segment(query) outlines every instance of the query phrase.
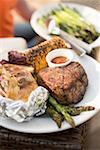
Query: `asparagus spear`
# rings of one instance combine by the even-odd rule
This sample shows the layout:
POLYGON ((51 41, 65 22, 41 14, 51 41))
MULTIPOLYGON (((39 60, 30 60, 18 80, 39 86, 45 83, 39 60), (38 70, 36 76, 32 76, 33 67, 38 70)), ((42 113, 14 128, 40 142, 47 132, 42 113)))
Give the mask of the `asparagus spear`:
POLYGON ((69 15, 76 21, 74 22, 78 21, 84 25, 84 27, 86 27, 94 32, 95 32, 95 30, 94 26, 89 23, 89 22, 84 20, 84 18, 80 15, 78 11, 74 9, 70 9, 69 7, 65 7, 64 5, 60 5, 61 10, 65 11, 67 14, 71 14, 69 15))
POLYGON ((59 128, 60 128, 62 123, 64 119, 63 116, 56 111, 55 110, 52 106, 48 106, 47 110, 46 111, 49 116, 54 120, 59 128))
POLYGON ((59 112, 57 113, 61 113, 66 121, 73 127, 75 127, 75 125, 74 121, 71 116, 75 116, 80 114, 81 112, 94 110, 95 108, 91 106, 83 106, 75 107, 62 105, 57 103, 57 102, 53 97, 49 96, 49 102, 56 110, 57 111, 59 112))
POLYGON ((94 110, 95 108, 91 106, 84 106, 74 107, 68 106, 64 106, 66 110, 71 116, 75 116, 80 114, 81 112, 94 110))
POLYGON ((45 21, 42 17, 41 19, 38 19, 38 21, 39 25, 40 25, 45 28, 46 28, 45 21))
POLYGON ((79 13, 67 7, 61 5, 58 9, 52 10, 48 15, 44 16, 39 20, 39 25, 40 23, 43 27, 44 26, 43 23, 47 19, 48 19, 49 16, 53 16, 52 17, 55 21, 58 26, 63 30, 76 37, 79 38, 84 41, 88 43, 92 43, 99 35, 96 31, 93 25, 92 25, 87 21, 84 20, 79 13))
POLYGON ((65 106, 64 108, 63 105, 58 104, 54 98, 50 96, 49 97, 49 102, 58 112, 62 114, 65 120, 66 120, 74 129, 75 125, 73 118, 67 113, 65 106))

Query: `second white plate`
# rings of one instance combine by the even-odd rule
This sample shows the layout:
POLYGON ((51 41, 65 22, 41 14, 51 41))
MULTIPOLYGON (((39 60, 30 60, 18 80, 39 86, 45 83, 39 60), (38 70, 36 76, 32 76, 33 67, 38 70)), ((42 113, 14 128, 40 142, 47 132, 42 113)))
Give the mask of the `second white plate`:
MULTIPOLYGON (((43 16, 44 16, 50 12, 55 8, 58 8, 59 7, 59 3, 55 3, 51 4, 45 5, 39 9, 35 12, 33 14, 31 18, 31 25, 33 29, 34 29, 37 34, 45 39, 50 39, 51 37, 52 36, 48 35, 48 32, 46 28, 41 27, 38 23, 38 19, 42 17, 43 16)), ((64 3, 64 5, 68 6, 68 7, 76 9, 83 17, 84 18, 88 21, 93 24, 98 32, 100 32, 100 23, 97 22, 100 20, 100 12, 90 7, 86 7, 88 6, 72 3, 64 3)))

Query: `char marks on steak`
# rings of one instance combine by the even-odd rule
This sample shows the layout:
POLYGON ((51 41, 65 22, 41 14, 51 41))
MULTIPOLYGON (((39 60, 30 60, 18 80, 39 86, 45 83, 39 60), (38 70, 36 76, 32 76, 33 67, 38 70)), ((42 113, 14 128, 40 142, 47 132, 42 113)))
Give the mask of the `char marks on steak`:
POLYGON ((83 67, 77 62, 73 62, 68 65, 69 66, 64 67, 54 68, 48 68, 50 67, 40 70, 37 77, 38 81, 39 84, 47 88, 50 92, 53 97, 56 98, 57 101, 62 104, 70 104, 79 102, 83 97, 85 93, 87 85, 88 85, 88 81, 86 73, 83 67))

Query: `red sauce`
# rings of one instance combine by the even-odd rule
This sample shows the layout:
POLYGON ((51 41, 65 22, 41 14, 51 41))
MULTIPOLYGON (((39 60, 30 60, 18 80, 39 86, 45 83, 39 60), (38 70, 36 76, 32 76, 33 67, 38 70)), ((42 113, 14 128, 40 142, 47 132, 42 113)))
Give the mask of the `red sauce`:
POLYGON ((64 63, 68 61, 68 58, 63 56, 58 56, 60 57, 55 57, 54 60, 53 58, 51 62, 57 64, 59 64, 64 63))

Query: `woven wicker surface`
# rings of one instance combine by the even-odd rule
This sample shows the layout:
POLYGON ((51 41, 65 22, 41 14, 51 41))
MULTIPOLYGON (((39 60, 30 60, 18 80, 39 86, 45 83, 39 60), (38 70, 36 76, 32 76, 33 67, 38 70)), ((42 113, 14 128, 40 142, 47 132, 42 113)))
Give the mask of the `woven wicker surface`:
POLYGON ((39 150, 45 150, 43 149, 50 150, 56 149, 59 150, 65 150, 63 149, 70 150, 81 150, 83 147, 84 140, 86 135, 86 124, 85 124, 73 129, 68 130, 61 132, 56 133, 42 134, 30 134, 20 133, 13 131, 0 127, 0 150, 27 150, 34 150, 32 149, 39 150))

